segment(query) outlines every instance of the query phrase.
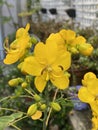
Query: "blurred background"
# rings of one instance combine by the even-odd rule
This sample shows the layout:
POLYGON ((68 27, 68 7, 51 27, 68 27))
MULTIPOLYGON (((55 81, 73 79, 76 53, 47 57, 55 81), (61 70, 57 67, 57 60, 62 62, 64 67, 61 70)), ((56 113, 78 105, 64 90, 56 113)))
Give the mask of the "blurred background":
POLYGON ((98 0, 58 0, 60 1, 54 0, 0 0, 0 59, 1 61, 4 57, 3 45, 3 41, 5 37, 9 36, 11 40, 12 40, 15 35, 15 31, 20 27, 24 27, 28 21, 31 25, 31 33, 39 34, 38 37, 41 38, 45 39, 45 35, 47 36, 51 32, 58 31, 57 29, 64 27, 68 24, 71 26, 68 26, 75 29, 76 27, 84 29, 88 27, 92 28, 95 32, 97 30, 98 20, 98 0), (51 31, 49 30, 51 27, 51 31), (43 32, 39 32, 39 30, 41 31, 43 32), (73 25, 74 23, 74 27, 73 25))

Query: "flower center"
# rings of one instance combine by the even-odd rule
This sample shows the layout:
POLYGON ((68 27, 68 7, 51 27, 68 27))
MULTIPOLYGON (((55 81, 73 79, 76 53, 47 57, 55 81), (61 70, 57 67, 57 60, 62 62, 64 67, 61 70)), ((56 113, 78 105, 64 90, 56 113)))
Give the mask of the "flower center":
POLYGON ((53 70, 51 66, 47 66, 46 69, 48 72, 52 72, 52 70, 53 70))

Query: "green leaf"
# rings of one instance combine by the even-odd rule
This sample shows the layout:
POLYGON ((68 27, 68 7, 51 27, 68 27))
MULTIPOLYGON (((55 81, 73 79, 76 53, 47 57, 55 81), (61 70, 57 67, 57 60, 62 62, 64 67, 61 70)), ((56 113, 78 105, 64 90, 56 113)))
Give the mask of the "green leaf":
POLYGON ((0 130, 4 130, 9 124, 10 123, 11 123, 15 120, 22 117, 23 115, 23 113, 21 112, 16 112, 18 113, 14 113, 9 116, 4 116, 0 117, 0 130))
POLYGON ((15 119, 22 117, 23 113, 21 112, 17 112, 19 113, 15 113, 10 116, 11 117, 13 117, 15 119))
POLYGON ((6 128, 10 122, 12 122, 14 119, 14 117, 8 116, 3 116, 1 117, 0 118, 0 130, 4 130, 4 128, 6 128))

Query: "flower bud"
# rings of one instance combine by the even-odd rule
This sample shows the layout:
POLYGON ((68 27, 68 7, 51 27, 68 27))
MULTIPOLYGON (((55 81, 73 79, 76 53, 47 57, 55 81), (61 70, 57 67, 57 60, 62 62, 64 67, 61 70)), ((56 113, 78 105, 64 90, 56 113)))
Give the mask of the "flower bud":
POLYGON ((38 42, 36 38, 33 36, 31 38, 31 42, 32 44, 36 44, 38 42))
POLYGON ((17 68, 21 70, 23 63, 22 61, 20 64, 18 64, 17 68))
POLYGON ((91 54, 93 50, 93 48, 91 44, 86 43, 84 44, 79 44, 78 48, 79 46, 79 52, 84 55, 87 56, 91 55, 91 54))
POLYGON ((71 47, 70 50, 71 53, 76 54, 80 52, 75 48, 75 47, 71 47))
POLYGON ((32 78, 30 75, 26 75, 26 80, 29 84, 31 82, 32 78))
POLYGON ((71 77, 70 72, 69 74, 66 70, 64 73, 65 77, 66 75, 69 79, 70 75, 71 77))
POLYGON ((26 88, 28 84, 26 83, 28 82, 24 82, 21 84, 22 88, 26 88))
POLYGON ((35 104, 31 105, 28 109, 27 114, 29 116, 31 116, 36 113, 37 109, 37 104, 35 104))
POLYGON ((61 106, 57 103, 55 102, 51 102, 51 104, 50 104, 52 108, 56 111, 60 111, 61 110, 61 106))
POLYGON ((46 108, 46 104, 43 104, 40 106, 41 110, 45 110, 46 108))
POLYGON ((19 83, 22 83, 23 81, 23 79, 21 78, 17 78, 19 83))
POLYGON ((16 86, 20 83, 19 82, 18 78, 14 79, 12 79, 7 83, 12 87, 16 86))
POLYGON ((34 98, 36 101, 40 101, 41 99, 41 98, 37 93, 36 95, 35 93, 34 98))

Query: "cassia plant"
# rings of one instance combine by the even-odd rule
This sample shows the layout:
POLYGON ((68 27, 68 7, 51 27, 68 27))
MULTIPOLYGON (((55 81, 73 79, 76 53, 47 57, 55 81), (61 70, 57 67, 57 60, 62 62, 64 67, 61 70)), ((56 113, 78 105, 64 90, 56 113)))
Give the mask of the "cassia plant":
MULTIPOLYGON (((8 42, 7 38, 5 41, 5 45, 4 46, 7 54, 4 60, 4 63, 8 65, 16 63, 18 68, 24 76, 25 77, 17 77, 12 79, 7 83, 12 87, 17 87, 19 84, 28 94, 27 98, 28 97, 35 102, 32 103, 32 100, 30 105, 28 108, 27 112, 22 112, 18 110, 9 109, 0 107, 2 108, 0 109, 10 110, 15 113, 8 116, 2 116, 0 119, 0 127, 2 130, 7 126, 12 126, 19 130, 19 129, 15 124, 16 122, 21 120, 25 118, 31 117, 33 121, 34 120, 38 120, 42 121, 43 125, 43 130, 47 129, 49 125, 49 120, 51 116, 53 111, 59 112, 62 110, 62 106, 60 103, 61 99, 65 101, 67 100, 67 97, 64 97, 61 92, 62 92, 68 88, 69 84, 69 79, 70 73, 69 75, 68 70, 71 66, 71 58, 72 54, 76 54, 80 53, 83 55, 88 56, 92 53, 93 49, 92 45, 86 42, 86 39, 82 36, 77 36, 75 32, 71 30, 67 30, 63 29, 59 32, 50 34, 48 38, 46 39, 45 43, 41 42, 38 42, 35 37, 29 35, 30 24, 27 24, 25 28, 19 28, 16 33, 16 37, 14 41, 13 41, 8 48, 7 44, 8 46, 8 42), (32 86, 31 88, 32 81, 33 78, 34 84, 33 88, 32 86), (32 45, 34 45, 34 49, 32 52, 32 45), (5 121, 6 125, 3 125, 5 121)), ((80 95, 82 95, 80 90, 79 95, 80 99, 82 99, 80 95)), ((0 100, 1 102, 7 99, 7 98, 0 100)), ((97 96, 95 99, 97 100, 97 96)), ((93 120, 96 118, 92 119, 93 120)))

